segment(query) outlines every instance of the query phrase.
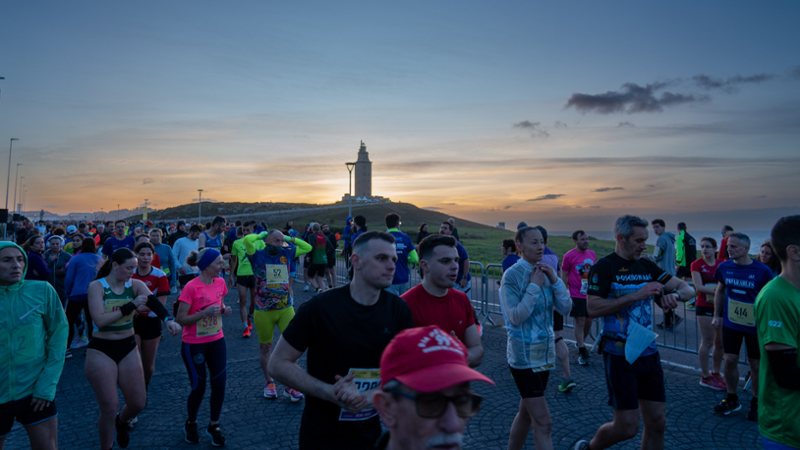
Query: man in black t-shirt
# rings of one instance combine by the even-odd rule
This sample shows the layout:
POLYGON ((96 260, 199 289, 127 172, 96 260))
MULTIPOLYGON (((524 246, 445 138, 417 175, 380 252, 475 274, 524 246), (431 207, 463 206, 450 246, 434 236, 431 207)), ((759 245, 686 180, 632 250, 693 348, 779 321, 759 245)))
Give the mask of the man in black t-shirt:
POLYGON ((299 450, 325 449, 332 450, 370 450, 381 433, 379 418, 372 404, 373 394, 379 391, 381 354, 394 336, 404 329, 413 327, 412 312, 401 298, 384 291, 392 284, 397 256, 394 237, 389 233, 372 231, 361 234, 354 243, 351 259, 354 275, 352 282, 348 285, 321 293, 299 307, 296 315, 285 330, 270 359, 269 368, 275 379, 307 395, 300 428, 299 450), (307 349, 307 373, 295 363, 307 349))
POLYGON ((663 448, 665 427, 665 388, 660 359, 653 334, 652 311, 654 299, 666 311, 676 308, 679 301, 686 301, 694 296, 694 290, 679 278, 673 277, 651 261, 640 258, 646 247, 648 222, 638 217, 627 215, 619 218, 615 225, 616 246, 613 253, 597 261, 590 271, 587 298, 587 312, 590 317, 604 317, 603 339, 605 343, 601 348, 603 352, 610 406, 614 407, 614 420, 601 426, 591 441, 578 441, 573 448, 577 450, 595 450, 604 449, 637 435, 641 415, 644 428, 642 448, 663 448))

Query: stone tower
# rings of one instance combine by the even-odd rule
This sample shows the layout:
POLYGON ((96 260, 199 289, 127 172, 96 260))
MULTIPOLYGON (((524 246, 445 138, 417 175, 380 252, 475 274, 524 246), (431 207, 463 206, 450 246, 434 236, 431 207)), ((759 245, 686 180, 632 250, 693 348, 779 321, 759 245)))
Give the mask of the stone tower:
POLYGON ((371 186, 371 163, 365 144, 361 141, 355 168, 355 189, 354 196, 357 198, 368 198, 372 197, 371 186))

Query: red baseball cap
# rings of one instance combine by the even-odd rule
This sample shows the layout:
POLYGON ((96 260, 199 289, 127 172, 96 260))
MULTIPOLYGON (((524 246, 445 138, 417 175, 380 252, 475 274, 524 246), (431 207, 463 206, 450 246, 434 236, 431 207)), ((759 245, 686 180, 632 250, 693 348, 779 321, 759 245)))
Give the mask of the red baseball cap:
POLYGON ((436 392, 468 381, 482 381, 495 385, 492 380, 467 365, 467 348, 457 339, 436 326, 431 326, 406 329, 397 334, 384 350, 380 361, 381 387, 391 380, 395 380, 419 392, 436 392))

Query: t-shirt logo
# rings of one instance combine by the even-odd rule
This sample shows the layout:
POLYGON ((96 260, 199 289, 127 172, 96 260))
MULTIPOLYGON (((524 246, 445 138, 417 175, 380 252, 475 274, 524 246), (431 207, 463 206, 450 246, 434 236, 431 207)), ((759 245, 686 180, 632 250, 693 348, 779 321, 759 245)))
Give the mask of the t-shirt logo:
POLYGON ((768 322, 769 326, 777 328, 782 328, 782 322, 778 321, 770 321, 768 322))

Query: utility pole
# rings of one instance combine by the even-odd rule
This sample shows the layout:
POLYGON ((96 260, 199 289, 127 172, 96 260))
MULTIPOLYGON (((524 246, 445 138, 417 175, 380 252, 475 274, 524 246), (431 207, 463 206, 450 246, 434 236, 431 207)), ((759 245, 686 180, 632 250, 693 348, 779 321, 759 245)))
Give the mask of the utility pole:
POLYGON ((198 207, 199 205, 198 219, 199 223, 201 221, 202 211, 202 195, 203 189, 198 189, 199 194, 199 198, 198 207))

